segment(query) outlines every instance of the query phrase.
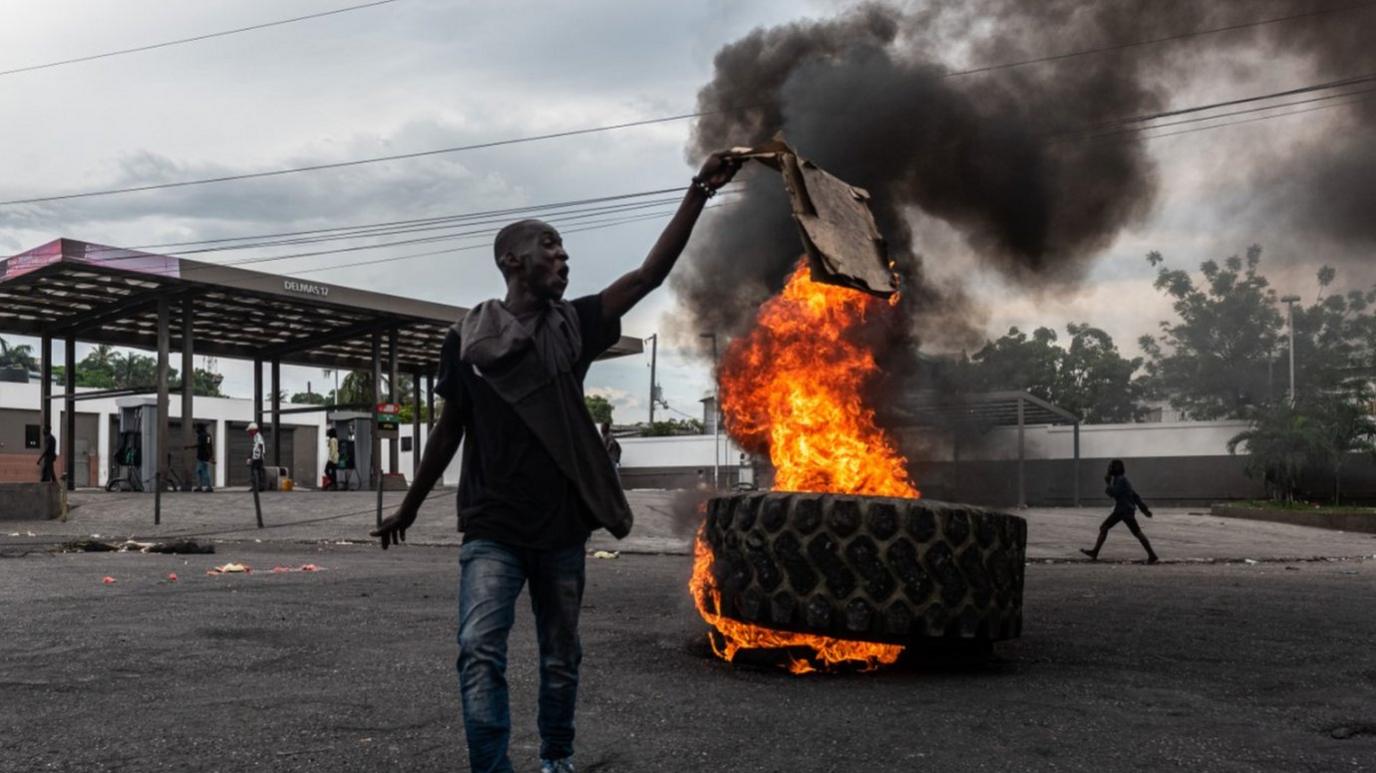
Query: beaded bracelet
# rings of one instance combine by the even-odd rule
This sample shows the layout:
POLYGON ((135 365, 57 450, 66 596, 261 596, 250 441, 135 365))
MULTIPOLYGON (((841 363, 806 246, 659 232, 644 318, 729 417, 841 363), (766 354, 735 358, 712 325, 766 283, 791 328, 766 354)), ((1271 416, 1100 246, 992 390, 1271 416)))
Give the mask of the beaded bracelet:
POLYGON ((707 198, 711 198, 716 195, 717 190, 711 186, 699 176, 692 177, 692 187, 696 188, 701 193, 707 198))

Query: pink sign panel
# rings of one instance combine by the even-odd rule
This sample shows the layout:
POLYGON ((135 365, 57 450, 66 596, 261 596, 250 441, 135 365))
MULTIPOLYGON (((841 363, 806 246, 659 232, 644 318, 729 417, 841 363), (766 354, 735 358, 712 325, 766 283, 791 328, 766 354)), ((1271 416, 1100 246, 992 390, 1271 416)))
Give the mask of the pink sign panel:
POLYGON ((67 259, 104 267, 175 278, 180 277, 179 262, 176 258, 69 240, 56 240, 0 262, 0 281, 9 280, 63 260, 65 244, 67 259))
POLYGON ((3 262, 3 271, 0 271, 0 281, 8 280, 60 261, 62 256, 60 239, 9 258, 3 262))
POLYGON ((68 244, 74 246, 75 250, 69 253, 68 258, 127 271, 133 271, 175 278, 180 277, 179 260, 173 257, 158 255, 93 244, 69 241, 68 244))

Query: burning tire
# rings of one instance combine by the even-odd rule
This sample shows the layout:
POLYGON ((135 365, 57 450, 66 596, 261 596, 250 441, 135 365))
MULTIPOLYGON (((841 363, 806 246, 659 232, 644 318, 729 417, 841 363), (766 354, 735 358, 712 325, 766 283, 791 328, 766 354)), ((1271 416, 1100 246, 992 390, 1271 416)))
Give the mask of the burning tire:
POLYGON ((754 625, 846 639, 906 644, 939 637, 995 641, 1017 637, 1020 631, 1027 522, 1019 517, 975 507, 924 500, 832 494, 747 493, 710 500, 703 534, 713 554, 713 571, 721 596, 721 615, 754 625))

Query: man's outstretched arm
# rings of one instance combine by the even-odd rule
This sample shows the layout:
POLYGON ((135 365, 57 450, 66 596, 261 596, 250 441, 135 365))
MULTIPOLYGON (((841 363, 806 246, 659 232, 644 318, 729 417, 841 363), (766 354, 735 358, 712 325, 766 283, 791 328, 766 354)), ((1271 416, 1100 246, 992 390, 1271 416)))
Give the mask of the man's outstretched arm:
POLYGON ((463 437, 463 427, 460 414, 460 407, 455 400, 446 400, 439 420, 435 426, 424 450, 419 470, 402 503, 394 513, 383 520, 378 528, 369 533, 372 537, 380 537, 382 549, 405 540, 405 532, 415 521, 419 510, 427 495, 442 477, 445 470, 453 459, 463 437))
MULTIPOLYGON (((677 211, 656 242, 641 265, 616 280, 601 293, 604 318, 608 320, 618 319, 665 280, 681 254, 706 203, 708 195, 695 183, 687 192, 677 211)), ((727 184, 740 167, 741 160, 716 152, 706 160, 697 179, 713 191, 727 184)))

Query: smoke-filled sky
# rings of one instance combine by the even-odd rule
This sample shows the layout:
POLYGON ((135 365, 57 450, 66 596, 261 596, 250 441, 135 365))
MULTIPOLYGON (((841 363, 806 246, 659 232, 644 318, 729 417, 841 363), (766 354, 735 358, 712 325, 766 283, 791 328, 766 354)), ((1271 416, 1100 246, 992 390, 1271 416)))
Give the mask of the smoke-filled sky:
MULTIPOLYGON (((342 170, 100 199, 0 208, 0 253, 13 253, 62 235, 125 246, 432 216, 655 189, 685 183, 705 149, 762 140, 781 127, 800 152, 872 193, 884 232, 907 277, 915 336, 932 350, 971 348, 1008 328, 1090 321, 1109 330, 1126 350, 1169 311, 1142 256, 1157 248, 1179 267, 1265 245, 1267 272, 1285 289, 1312 298, 1318 264, 1335 263, 1342 284, 1376 282, 1371 263, 1376 100, 1160 139, 1083 136, 1083 130, 1133 116, 1376 72, 1376 7, 1043 64, 951 77, 952 71, 1340 6, 1350 0, 1093 0, 933 2, 859 7, 851 3, 536 3, 405 0, 376 8, 178 47, 0 77, 1 199, 132 185, 443 147, 709 109, 709 118, 342 170)), ((676 277, 625 321, 630 336, 664 332, 659 378, 674 409, 694 415, 711 377, 692 355, 699 331, 734 331, 798 253, 776 176, 746 169, 746 192, 708 213, 676 277)), ((310 1, 91 4, 80 0, 6 0, 0 36, 0 70, 329 10, 349 3, 310 1)), ((346 255, 265 265, 392 293, 468 306, 500 292, 500 279, 483 249, 331 271, 346 255)), ((662 223, 645 221, 568 235, 574 293, 594 292, 640 260, 662 223)), ((644 418, 649 371, 642 359, 595 367, 587 385, 613 397, 619 422, 644 418)), ((247 394, 248 367, 221 361, 230 393, 247 394)), ((321 385, 320 371, 286 369, 289 392, 321 385)))

